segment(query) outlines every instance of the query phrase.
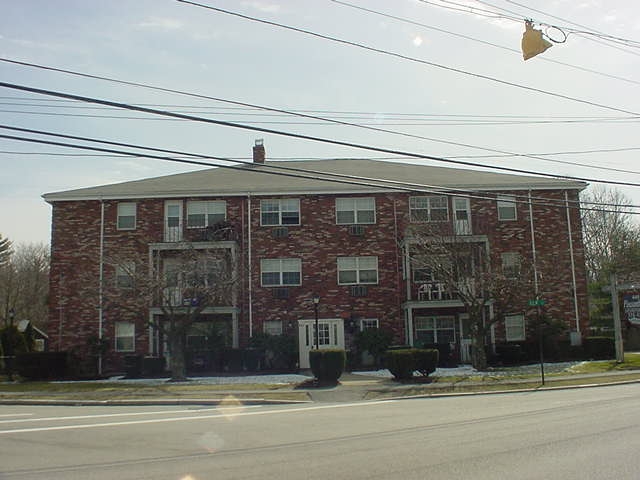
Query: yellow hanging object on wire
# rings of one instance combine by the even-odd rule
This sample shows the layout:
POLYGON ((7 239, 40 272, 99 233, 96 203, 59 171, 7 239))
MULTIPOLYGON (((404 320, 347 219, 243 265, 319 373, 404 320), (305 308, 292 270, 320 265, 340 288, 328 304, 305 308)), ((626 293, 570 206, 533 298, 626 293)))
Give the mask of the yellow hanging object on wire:
POLYGON ((545 51, 553 45, 553 44, 542 37, 542 31, 534 29, 532 22, 526 20, 525 25, 526 30, 523 34, 522 43, 522 48, 523 56, 525 61, 545 51))

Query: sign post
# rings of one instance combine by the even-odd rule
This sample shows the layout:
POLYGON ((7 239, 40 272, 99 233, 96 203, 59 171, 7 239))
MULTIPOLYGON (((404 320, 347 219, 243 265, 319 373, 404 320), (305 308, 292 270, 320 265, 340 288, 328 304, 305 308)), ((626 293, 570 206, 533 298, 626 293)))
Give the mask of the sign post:
POLYGON ((527 302, 529 306, 536 307, 537 313, 538 332, 539 340, 539 357, 541 376, 541 383, 544 387, 545 383, 544 362, 544 340, 543 335, 544 331, 542 323, 541 307, 545 305, 545 300, 540 298, 538 295, 535 299, 531 299, 527 302))

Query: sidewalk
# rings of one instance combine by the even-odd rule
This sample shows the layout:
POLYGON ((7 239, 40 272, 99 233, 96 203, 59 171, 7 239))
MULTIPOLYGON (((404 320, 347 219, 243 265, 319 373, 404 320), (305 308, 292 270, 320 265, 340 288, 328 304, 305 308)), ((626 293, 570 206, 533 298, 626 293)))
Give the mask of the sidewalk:
POLYGON ((547 376, 544 388, 537 378, 520 379, 516 378, 484 378, 472 377, 447 381, 447 377, 440 377, 435 381, 400 383, 388 378, 375 375, 344 373, 336 386, 315 387, 301 386, 295 383, 259 385, 243 385, 241 377, 234 378, 235 384, 217 385, 203 383, 202 379, 182 384, 169 384, 159 381, 155 384, 131 383, 126 384, 104 383, 105 388, 98 388, 97 382, 70 382, 63 385, 70 387, 62 393, 47 391, 12 391, 5 386, 11 384, 0 384, 0 405, 204 405, 236 406, 242 404, 291 404, 311 402, 326 403, 341 403, 398 398, 491 394, 518 391, 531 391, 562 388, 581 388, 626 383, 640 383, 640 370, 559 376, 547 376))

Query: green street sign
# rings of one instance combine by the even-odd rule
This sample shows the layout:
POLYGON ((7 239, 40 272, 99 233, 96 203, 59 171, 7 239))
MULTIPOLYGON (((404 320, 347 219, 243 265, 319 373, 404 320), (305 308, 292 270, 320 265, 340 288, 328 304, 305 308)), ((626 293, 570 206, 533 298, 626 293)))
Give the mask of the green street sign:
POLYGON ((528 301, 528 305, 531 306, 544 306, 546 302, 545 301, 544 299, 532 299, 528 301))

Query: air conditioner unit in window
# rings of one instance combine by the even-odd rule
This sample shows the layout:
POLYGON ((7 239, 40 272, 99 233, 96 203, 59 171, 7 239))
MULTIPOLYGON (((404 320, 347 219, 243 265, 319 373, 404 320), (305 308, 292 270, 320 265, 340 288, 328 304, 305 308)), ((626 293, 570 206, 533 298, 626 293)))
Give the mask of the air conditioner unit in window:
POLYGON ((286 227, 277 227, 272 229, 272 237, 275 238, 287 238, 288 236, 288 228, 286 227))
POLYGON ((350 290, 351 296, 356 297, 362 297, 367 296, 368 292, 368 287, 364 285, 354 285, 350 287, 350 290))
POLYGON ((274 298, 281 299, 285 299, 289 298, 289 288, 287 287, 281 287, 273 289, 273 294, 274 298))
POLYGON ((349 228, 349 234, 353 236, 364 236, 365 232, 365 227, 361 225, 350 225, 349 228))

